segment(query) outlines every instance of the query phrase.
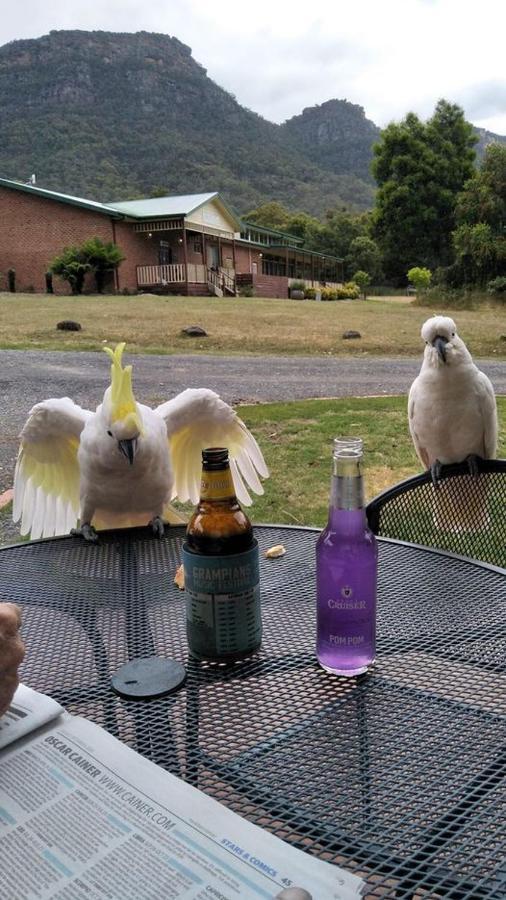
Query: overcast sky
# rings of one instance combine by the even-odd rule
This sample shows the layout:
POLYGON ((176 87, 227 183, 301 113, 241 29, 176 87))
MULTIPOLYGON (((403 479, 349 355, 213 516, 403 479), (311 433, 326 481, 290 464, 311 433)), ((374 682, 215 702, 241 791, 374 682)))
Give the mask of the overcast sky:
POLYGON ((381 126, 411 110, 428 118, 440 96, 462 105, 469 121, 506 136, 506 78, 505 65, 506 3, 502 0, 303 0, 134 0, 21 0, 13 4, 3 0, 0 21, 0 44, 20 38, 37 37, 55 29, 127 31, 150 30, 175 36, 192 48, 194 57, 215 81, 235 95, 240 103, 278 123, 308 107, 332 98, 345 98, 364 107, 367 117, 381 126))

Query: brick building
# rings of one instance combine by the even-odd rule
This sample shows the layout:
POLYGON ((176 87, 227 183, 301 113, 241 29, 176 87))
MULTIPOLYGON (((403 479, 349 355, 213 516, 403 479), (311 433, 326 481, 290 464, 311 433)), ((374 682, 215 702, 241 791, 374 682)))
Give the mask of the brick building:
MULTIPOLYGON (((217 193, 163 197, 104 204, 40 188, 35 185, 0 179, 0 271, 4 278, 9 269, 15 269, 17 290, 33 289, 38 292, 46 291, 46 273, 50 262, 64 247, 79 244, 92 236, 116 243, 125 257, 106 289, 120 291, 125 289, 159 293, 234 295, 243 287, 251 287, 256 296, 287 297, 292 281, 304 281, 307 286, 336 285, 342 280, 342 260, 305 250, 302 239, 242 221, 230 210, 217 193)), ((54 277, 54 290, 62 293, 68 290, 67 284, 54 277)))

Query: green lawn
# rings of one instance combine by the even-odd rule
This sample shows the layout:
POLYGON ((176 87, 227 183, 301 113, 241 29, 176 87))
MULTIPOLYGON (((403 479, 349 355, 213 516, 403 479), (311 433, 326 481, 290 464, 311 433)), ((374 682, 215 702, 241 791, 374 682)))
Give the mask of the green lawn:
MULTIPOLYGON (((98 350, 104 343, 127 342, 129 352, 174 353, 313 355, 356 355, 421 356, 423 346, 420 336, 421 325, 435 310, 416 307, 403 298, 356 301, 320 302, 250 298, 202 298, 143 295, 132 297, 89 296, 77 297, 1 293, 0 298, 0 348, 20 349, 98 350), (181 335, 182 328, 197 323, 207 331, 208 337, 196 339, 181 335), (80 332, 57 331, 56 324, 62 319, 75 319, 83 326, 80 332), (358 330, 362 336, 360 340, 343 341, 342 334, 349 329, 358 330)), ((488 306, 474 311, 456 311, 454 316, 461 335, 475 357, 506 357, 506 314, 505 303, 503 308, 488 306)))
MULTIPOLYGON (((256 436, 263 450, 272 477, 265 482, 265 495, 255 499, 250 514, 253 521, 322 526, 326 520, 331 472, 332 439, 338 436, 356 436, 364 439, 365 455, 365 480, 367 500, 399 481, 422 471, 409 435, 407 420, 407 401, 404 397, 296 401, 285 404, 267 404, 239 407, 238 412, 256 436)), ((506 457, 506 397, 499 397, 498 402, 500 433, 498 457, 506 457)))

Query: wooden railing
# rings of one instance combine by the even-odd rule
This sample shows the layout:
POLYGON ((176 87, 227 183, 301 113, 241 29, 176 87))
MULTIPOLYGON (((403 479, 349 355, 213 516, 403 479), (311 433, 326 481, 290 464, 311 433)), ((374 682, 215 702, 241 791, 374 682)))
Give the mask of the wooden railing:
POLYGON ((235 271, 232 269, 209 267, 207 269, 207 279, 209 291, 217 296, 223 296, 224 292, 236 296, 236 280, 235 271))
POLYGON ((162 265, 157 265, 137 266, 137 283, 139 287, 150 286, 163 286, 171 284, 178 284, 187 282, 194 283, 206 283, 207 279, 206 266, 198 264, 188 264, 187 268, 188 272, 188 279, 186 279, 185 268, 185 264, 166 264, 162 265))
POLYGON ((222 268, 221 267, 219 271, 222 279, 222 286, 224 290, 231 294, 235 295, 236 291, 236 285, 235 274, 234 270, 222 268))

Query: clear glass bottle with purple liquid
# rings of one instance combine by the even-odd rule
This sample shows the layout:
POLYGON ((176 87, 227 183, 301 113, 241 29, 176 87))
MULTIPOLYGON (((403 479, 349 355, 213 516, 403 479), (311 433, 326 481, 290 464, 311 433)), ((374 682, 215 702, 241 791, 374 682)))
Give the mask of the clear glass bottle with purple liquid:
POLYGON ((363 452, 361 439, 335 439, 334 444, 329 520, 319 537, 316 550, 317 588, 317 658, 323 668, 335 674, 351 676, 363 673, 375 661, 376 620, 377 556, 377 541, 368 527, 365 513, 363 485, 361 470, 363 452))

